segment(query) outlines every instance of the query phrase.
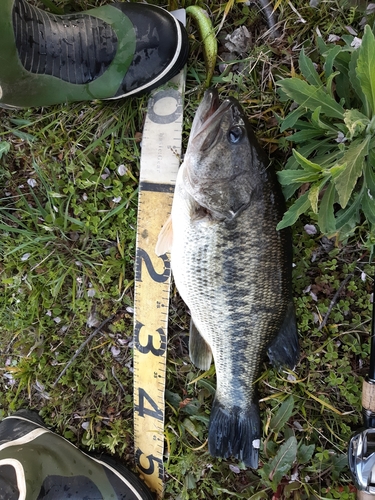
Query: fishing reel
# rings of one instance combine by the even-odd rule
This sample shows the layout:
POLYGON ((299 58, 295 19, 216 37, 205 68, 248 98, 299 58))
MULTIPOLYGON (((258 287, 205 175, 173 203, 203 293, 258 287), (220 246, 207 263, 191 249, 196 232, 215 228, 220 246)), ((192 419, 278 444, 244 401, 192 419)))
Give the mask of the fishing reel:
MULTIPOLYGON (((348 457, 349 466, 357 491, 357 499, 363 500, 373 498, 375 498, 375 309, 373 301, 370 346, 370 364, 367 378, 363 380, 362 393, 362 404, 363 424, 364 428, 360 429, 351 439, 349 444, 348 457)), ((374 288, 374 298, 375 296, 375 286, 374 288)))
POLYGON ((358 493, 357 498, 367 498, 367 496, 375 496, 375 428, 368 428, 360 431, 352 437, 349 444, 348 457, 349 465, 358 493))

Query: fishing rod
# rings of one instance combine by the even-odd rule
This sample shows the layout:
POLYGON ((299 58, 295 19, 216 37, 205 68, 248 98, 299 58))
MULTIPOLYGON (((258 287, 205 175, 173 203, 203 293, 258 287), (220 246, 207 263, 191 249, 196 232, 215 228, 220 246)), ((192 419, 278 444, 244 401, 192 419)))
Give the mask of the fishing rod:
POLYGON ((348 453, 349 467, 353 477, 357 491, 357 498, 360 500, 375 498, 375 304, 375 285, 373 285, 373 299, 370 344, 370 363, 368 375, 363 381, 362 394, 362 402, 363 428, 358 431, 350 440, 348 453))

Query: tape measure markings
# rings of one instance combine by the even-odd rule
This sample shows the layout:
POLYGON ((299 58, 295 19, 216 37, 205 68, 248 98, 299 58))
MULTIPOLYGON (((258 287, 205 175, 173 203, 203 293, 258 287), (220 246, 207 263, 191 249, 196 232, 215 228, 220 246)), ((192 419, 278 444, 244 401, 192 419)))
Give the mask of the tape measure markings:
POLYGON ((135 274, 134 319, 134 436, 136 464, 148 486, 157 493, 159 500, 163 495, 164 464, 163 466, 166 361, 168 317, 171 271, 169 258, 165 255, 160 257, 155 254, 155 247, 159 233, 171 210, 175 181, 180 163, 179 156, 181 151, 185 70, 172 81, 172 86, 157 90, 150 99, 142 139, 142 143, 138 209, 135 274))
POLYGON ((143 472, 146 483, 162 498, 163 488, 164 415, 164 400, 169 292, 170 276, 170 264, 167 256, 157 257, 154 251, 158 232, 170 208, 170 199, 172 195, 164 192, 140 191, 140 202, 137 239, 135 293, 134 358, 134 410, 136 459, 138 468, 143 472))
POLYGON ((174 188, 175 187, 170 184, 157 184, 144 181, 140 183, 140 190, 145 191, 164 192, 168 193, 172 193, 174 192, 174 188))

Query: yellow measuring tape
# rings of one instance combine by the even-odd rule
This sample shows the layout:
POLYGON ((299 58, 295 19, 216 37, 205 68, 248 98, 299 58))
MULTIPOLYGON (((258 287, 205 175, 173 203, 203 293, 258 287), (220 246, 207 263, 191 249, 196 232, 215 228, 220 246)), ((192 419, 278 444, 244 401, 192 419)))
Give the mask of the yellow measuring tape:
POLYGON ((134 436, 136 465, 142 477, 151 490, 155 491, 159 499, 163 497, 164 479, 163 455, 164 451, 164 422, 167 333, 170 283, 170 262, 166 255, 159 257, 155 255, 155 247, 160 230, 170 213, 176 177, 180 161, 183 114, 183 98, 185 82, 185 71, 182 71, 170 84, 155 92, 150 99, 142 137, 142 144, 137 229, 135 279, 134 318, 134 436))

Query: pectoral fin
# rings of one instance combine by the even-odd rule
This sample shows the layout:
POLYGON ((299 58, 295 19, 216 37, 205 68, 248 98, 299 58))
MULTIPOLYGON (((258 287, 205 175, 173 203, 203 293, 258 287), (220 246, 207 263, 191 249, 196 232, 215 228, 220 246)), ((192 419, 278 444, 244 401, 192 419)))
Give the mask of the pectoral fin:
POLYGON ((203 338, 191 319, 190 329, 189 350, 190 358, 194 365, 201 369, 205 371, 209 369, 212 362, 212 354, 211 350, 209 346, 203 338))
POLYGON ((172 218, 170 215, 162 228, 159 234, 155 249, 156 256, 160 256, 163 255, 171 250, 173 238, 172 218))
POLYGON ((286 366, 293 370, 298 361, 300 352, 299 349, 299 344, 295 313, 293 301, 291 300, 288 305, 285 317, 279 332, 275 339, 271 343, 268 348, 268 355, 272 365, 278 368, 286 366))

